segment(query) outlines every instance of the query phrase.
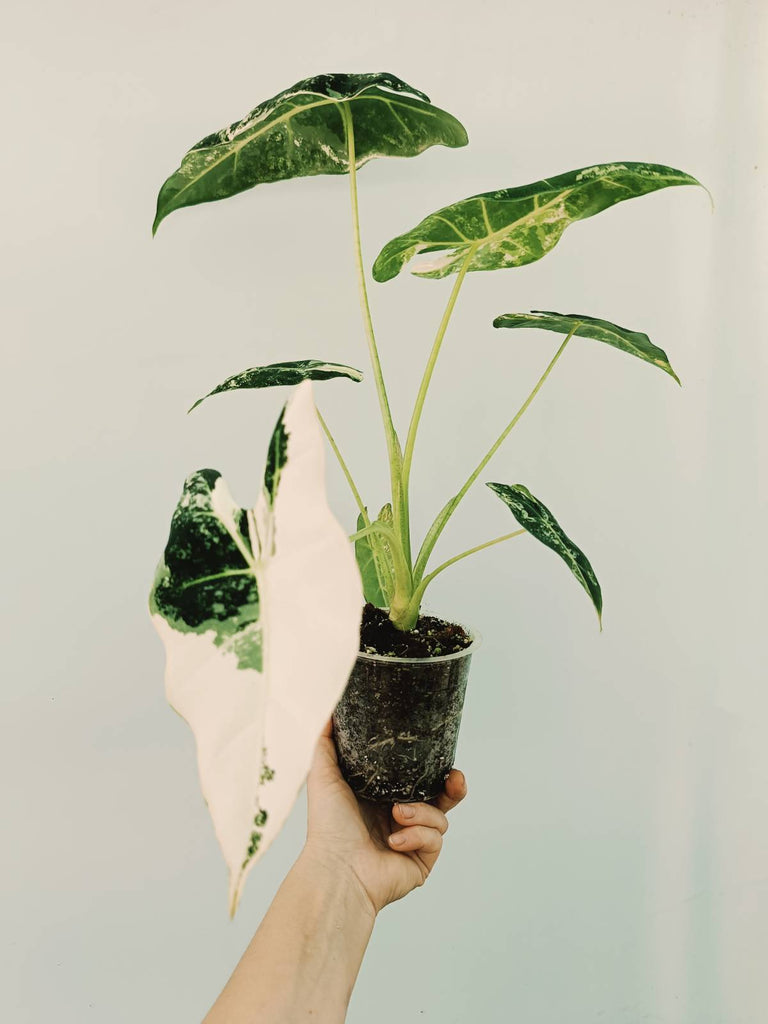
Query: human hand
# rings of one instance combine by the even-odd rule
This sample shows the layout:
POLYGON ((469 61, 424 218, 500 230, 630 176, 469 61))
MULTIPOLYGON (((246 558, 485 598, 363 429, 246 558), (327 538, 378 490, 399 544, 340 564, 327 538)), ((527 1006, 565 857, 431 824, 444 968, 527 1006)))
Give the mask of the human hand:
POLYGON ((465 797, 467 789, 463 773, 455 769, 450 772, 442 792, 434 802, 387 805, 376 804, 357 798, 341 774, 329 719, 318 741, 307 781, 308 807, 308 824, 305 856, 350 870, 375 913, 425 882, 439 856, 443 837, 448 827, 447 813, 465 797))

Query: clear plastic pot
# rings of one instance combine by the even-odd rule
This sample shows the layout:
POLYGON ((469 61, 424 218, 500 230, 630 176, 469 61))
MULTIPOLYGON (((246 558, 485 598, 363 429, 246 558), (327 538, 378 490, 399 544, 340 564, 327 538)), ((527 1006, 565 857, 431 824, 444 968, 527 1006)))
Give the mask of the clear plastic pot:
POLYGON ((465 650, 446 655, 424 658, 402 658, 362 653, 358 656, 346 689, 333 714, 334 735, 342 774, 357 795, 378 803, 428 801, 438 795, 452 766, 457 744, 471 657, 479 644, 478 634, 464 627, 473 640, 465 650))

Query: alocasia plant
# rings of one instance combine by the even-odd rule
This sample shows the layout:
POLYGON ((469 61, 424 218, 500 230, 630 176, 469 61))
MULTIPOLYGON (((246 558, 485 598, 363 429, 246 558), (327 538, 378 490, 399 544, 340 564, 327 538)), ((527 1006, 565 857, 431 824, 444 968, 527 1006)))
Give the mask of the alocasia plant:
POLYGON ((312 401, 310 381, 363 378, 358 369, 316 358, 254 366, 229 377, 193 405, 222 392, 299 384, 272 436, 261 498, 254 510, 237 508, 218 473, 203 469, 187 479, 151 596, 154 621, 167 647, 167 697, 195 731, 202 785, 230 873, 230 907, 234 910, 245 875, 284 821, 309 766, 313 743, 344 689, 357 649, 362 597, 387 611, 393 624, 403 632, 415 627, 426 588, 444 570, 477 551, 527 533, 558 553, 602 615, 601 588, 588 558, 566 534, 551 511, 523 484, 487 483, 514 516, 519 528, 458 553, 429 570, 432 552, 453 513, 528 408, 573 336, 601 342, 657 367, 680 383, 665 353, 644 334, 589 315, 538 311, 503 313, 492 320, 496 328, 534 328, 563 336, 553 357, 519 409, 436 516, 417 550, 412 546, 410 505, 411 471, 420 420, 436 364, 459 293, 468 273, 521 267, 545 257, 572 223, 594 216, 623 201, 674 186, 701 184, 684 171, 652 163, 616 162, 585 167, 527 185, 480 193, 439 209, 387 243, 373 262, 372 277, 380 283, 396 277, 414 258, 413 274, 426 278, 456 277, 429 352, 403 444, 394 426, 370 311, 359 231, 357 170, 374 157, 415 157, 431 146, 466 146, 467 134, 460 122, 401 79, 383 74, 324 74, 300 82, 194 146, 160 189, 153 231, 175 210, 232 196, 261 184, 316 174, 347 174, 349 181, 356 274, 368 350, 387 448, 390 500, 372 517, 330 432, 312 401), (321 428, 339 462, 358 508, 356 531, 347 537, 328 510, 324 490, 321 428))

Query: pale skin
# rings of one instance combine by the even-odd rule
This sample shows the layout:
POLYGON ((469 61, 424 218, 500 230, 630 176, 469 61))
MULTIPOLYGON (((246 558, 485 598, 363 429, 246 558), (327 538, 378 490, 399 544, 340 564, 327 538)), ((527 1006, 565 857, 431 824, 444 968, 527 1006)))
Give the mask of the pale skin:
POLYGON ((425 882, 438 858, 448 826, 447 813, 467 795, 464 774, 453 768, 439 797, 431 803, 376 805, 357 799, 340 773, 329 720, 318 742, 307 782, 308 812, 307 838, 303 850, 281 886, 254 937, 203 1024, 343 1024, 352 991, 378 912, 425 882))

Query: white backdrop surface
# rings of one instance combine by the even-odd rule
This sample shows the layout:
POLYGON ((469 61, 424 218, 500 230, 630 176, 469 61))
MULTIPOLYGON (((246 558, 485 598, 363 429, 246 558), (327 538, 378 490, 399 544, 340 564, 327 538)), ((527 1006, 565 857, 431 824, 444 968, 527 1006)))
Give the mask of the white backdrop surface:
MULTIPOLYGON (((346 178, 290 181, 173 215, 150 240, 155 192, 189 145, 299 79, 325 71, 391 71, 424 91, 468 126, 470 147, 368 164, 358 178, 367 265, 385 241, 449 201, 611 159, 663 162, 693 173, 712 190, 668 189, 573 227, 547 259, 521 270, 469 276, 449 330, 416 451, 415 519, 420 532, 521 402, 554 350, 554 336, 492 330, 495 314, 538 308, 589 313, 645 331, 668 352, 684 386, 616 352, 577 338, 486 476, 526 484, 548 504, 593 561, 606 597, 603 634, 584 594, 553 555, 529 540, 484 552, 439 578, 429 606, 479 627, 485 642, 473 665, 457 760, 471 788, 429 885, 381 914, 351 1005, 350 1024, 433 1021, 440 1024, 762 1024, 768 1014, 768 757, 766 750, 766 226, 766 6, 744 0, 553 3, 285 3, 11 3, 4 33, 3 300, 4 337, 3 670, 0 768, 4 782, 3 899, 0 1018, 12 1024, 199 1020, 218 993, 304 839, 304 800, 251 878, 236 922, 226 919, 225 870, 197 784, 192 736, 164 702, 162 653, 144 604, 184 475, 202 465, 219 467, 243 504, 252 501, 282 393, 237 394, 184 417, 190 402, 233 371, 282 358, 319 357, 366 367, 354 282, 346 178)), ((451 283, 401 278, 370 291, 396 418, 403 424, 451 283)), ((317 398, 372 506, 385 500, 386 476, 372 385, 318 384, 317 398)), ((467 500, 440 546, 446 556, 511 528, 504 507, 482 487, 467 500)), ((328 463, 332 506, 352 526, 355 512, 336 467, 328 463)))

